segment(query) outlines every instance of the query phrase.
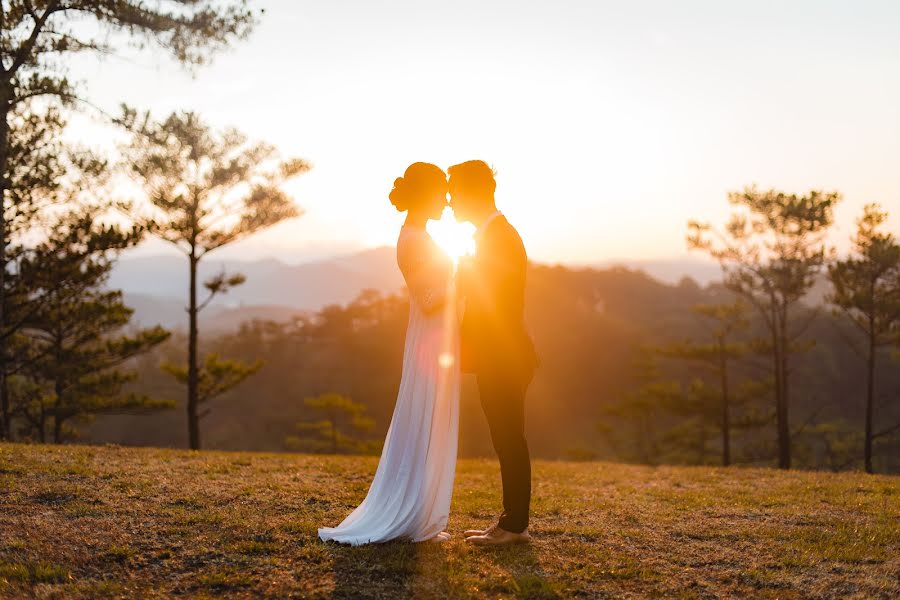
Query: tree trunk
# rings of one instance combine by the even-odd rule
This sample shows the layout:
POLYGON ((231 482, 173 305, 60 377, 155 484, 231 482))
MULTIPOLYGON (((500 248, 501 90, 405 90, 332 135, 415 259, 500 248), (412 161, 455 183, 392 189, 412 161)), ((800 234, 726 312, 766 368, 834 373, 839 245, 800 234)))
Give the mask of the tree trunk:
POLYGON ((337 421, 337 417, 336 410, 332 409, 330 413, 331 426, 332 450, 333 455, 338 453, 338 442, 337 421))
MULTIPOLYGON (((58 373, 53 380, 55 400, 53 408, 53 418, 54 422, 53 429, 53 440, 54 444, 60 444, 62 440, 61 428, 62 424, 63 394, 64 384, 58 373)), ((63 338, 60 333, 55 337, 54 344, 54 356, 56 363, 56 368, 59 369, 63 363, 63 338)))
MULTIPOLYGON (((54 392, 56 396, 53 412, 53 418, 54 422, 53 431, 53 441, 56 445, 61 443, 62 407, 62 385, 58 377, 54 382, 54 392)), ((61 365, 59 356, 59 352, 57 352, 57 366, 61 365)))
POLYGON ((779 424, 779 467, 783 469, 791 469, 791 441, 789 411, 789 393, 788 360, 786 348, 782 347, 781 364, 782 364, 781 371, 782 389, 781 400, 782 404, 781 417, 779 424))
POLYGON ((729 403, 728 384, 727 361, 725 354, 724 344, 720 342, 720 359, 721 381, 722 413, 721 434, 722 432, 722 462, 723 466, 729 466, 731 462, 730 451, 730 426, 729 403))
POLYGON ((62 444, 62 420, 58 413, 57 415, 54 416, 54 429, 53 440, 54 444, 62 444))
POLYGON ((187 409, 189 436, 189 448, 196 450, 200 448, 200 442, 198 408, 198 366, 197 355, 198 351, 197 298, 197 267, 198 259, 193 249, 189 257, 189 267, 190 271, 189 282, 189 332, 188 355, 188 386, 187 409))
POLYGON ((12 91, 11 86, 7 80, 0 84, 0 439, 10 439, 11 429, 11 415, 6 377, 7 365, 7 345, 5 335, 6 309, 6 244, 7 230, 5 216, 5 202, 8 183, 6 176, 7 170, 9 139, 9 128, 8 117, 11 109, 12 91))
POLYGON ((46 412, 42 402, 38 417, 39 423, 38 433, 39 437, 39 442, 43 444, 46 442, 46 437, 45 433, 46 425, 46 412))
POLYGON ((869 344, 867 364, 867 389, 865 423, 864 458, 865 470, 869 473, 873 473, 872 460, 873 432, 872 428, 873 422, 874 389, 876 354, 876 349, 874 329, 874 319, 870 318, 869 344))
POLYGON ((774 308, 774 298, 771 313, 771 323, 770 332, 771 336, 776 416, 776 430, 779 464, 779 468, 789 468, 789 439, 785 445, 786 421, 786 413, 783 395, 784 391, 781 354, 781 338, 777 312, 774 308))
POLYGON ((778 397, 777 418, 779 469, 791 469, 791 439, 789 426, 788 377, 786 319, 786 313, 782 313, 776 321, 777 332, 776 357, 778 364, 778 377, 776 381, 776 388, 779 392, 778 397))
MULTIPOLYGON (((11 439, 11 414, 8 381, 4 373, 6 369, 5 359, 0 358, 0 406, 3 406, 0 410, 0 440, 7 440, 11 439)), ((0 342, 0 356, 2 356, 5 346, 4 342, 0 342)))

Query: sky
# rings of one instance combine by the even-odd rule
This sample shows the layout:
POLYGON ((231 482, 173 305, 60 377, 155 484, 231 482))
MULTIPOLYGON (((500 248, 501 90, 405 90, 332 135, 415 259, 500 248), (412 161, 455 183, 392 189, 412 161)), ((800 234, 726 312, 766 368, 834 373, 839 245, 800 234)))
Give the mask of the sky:
MULTIPOLYGON (((721 223, 728 215, 727 193, 750 184, 801 193, 813 188, 843 192, 831 240, 844 251, 863 205, 874 200, 893 212, 887 227, 900 234, 900 5, 897 1, 598 1, 343 1, 269 0, 256 3, 266 9, 254 34, 191 75, 156 50, 103 59, 80 57, 73 72, 95 104, 114 113, 122 101, 162 118, 174 110, 195 110, 214 126, 236 126, 252 138, 272 142, 287 156, 306 157, 315 168, 287 186, 306 215, 220 252, 222 258, 276 257, 287 262, 394 243, 402 219, 386 198, 393 182, 412 161, 432 162, 443 167, 474 158, 486 160, 497 172, 499 207, 522 234, 532 260, 575 264, 684 257, 686 222, 693 218, 721 223)), ((101 145, 102 127, 82 118, 74 123, 72 136, 101 145)), ((140 252, 159 253, 163 243, 148 243, 140 252)))

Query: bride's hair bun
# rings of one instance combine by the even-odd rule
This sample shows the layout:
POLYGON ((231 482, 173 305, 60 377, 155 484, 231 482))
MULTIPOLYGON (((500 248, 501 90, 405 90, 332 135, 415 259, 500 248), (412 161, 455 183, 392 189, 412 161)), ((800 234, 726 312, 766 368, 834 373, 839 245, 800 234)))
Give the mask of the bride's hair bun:
POLYGON ((394 207, 401 212, 408 210, 410 202, 410 193, 408 182, 402 177, 398 177, 394 182, 393 188, 389 194, 389 198, 394 207))
POLYGON ((396 179, 389 195, 390 201, 398 211, 402 212, 412 209, 416 203, 432 202, 435 197, 446 194, 447 188, 446 174, 438 167, 429 163, 418 162, 410 165, 406 170, 403 176, 396 179))

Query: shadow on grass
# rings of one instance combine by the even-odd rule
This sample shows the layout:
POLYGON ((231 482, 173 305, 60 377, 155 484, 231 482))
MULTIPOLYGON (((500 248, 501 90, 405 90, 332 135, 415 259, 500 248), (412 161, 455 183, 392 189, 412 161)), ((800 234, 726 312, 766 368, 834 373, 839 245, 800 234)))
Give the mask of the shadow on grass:
POLYGON ((329 551, 332 557, 334 580, 333 598, 411 598, 419 596, 423 588, 428 589, 431 597, 448 586, 445 550, 436 544, 421 543, 389 542, 387 543, 353 547, 329 543, 329 551))
POLYGON ((480 548, 465 546, 461 556, 457 548, 442 544, 391 542, 383 544, 355 547, 328 543, 333 573, 332 598, 456 598, 471 595, 472 591, 493 596, 539 599, 556 599, 561 597, 557 584, 548 577, 539 560, 535 546, 527 545, 493 548, 480 548))
POLYGON ((541 599, 556 599, 561 597, 554 584, 547 577, 541 565, 537 551, 533 543, 513 546, 472 548, 472 551, 479 553, 478 560, 491 563, 499 570, 506 573, 508 577, 494 581, 484 581, 480 591, 490 592, 501 595, 512 594, 518 598, 541 599))

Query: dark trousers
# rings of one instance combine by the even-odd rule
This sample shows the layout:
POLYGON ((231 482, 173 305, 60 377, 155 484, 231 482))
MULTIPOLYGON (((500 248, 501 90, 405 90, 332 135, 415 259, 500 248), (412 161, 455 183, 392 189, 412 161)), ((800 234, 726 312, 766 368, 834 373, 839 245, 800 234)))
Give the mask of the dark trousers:
POLYGON ((530 378, 504 376, 481 373, 477 377, 481 404, 487 419, 494 448, 500 462, 503 494, 503 512, 499 520, 499 526, 505 530, 520 534, 528 525, 531 490, 531 466, 529 452, 525 437, 524 402, 530 378))

